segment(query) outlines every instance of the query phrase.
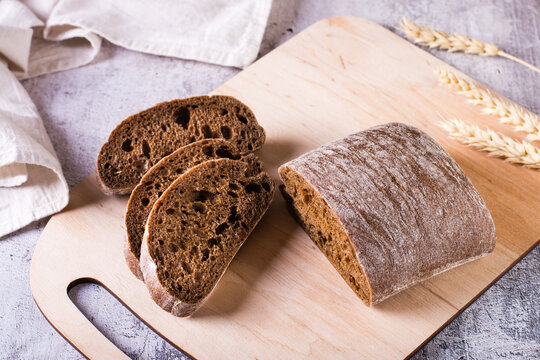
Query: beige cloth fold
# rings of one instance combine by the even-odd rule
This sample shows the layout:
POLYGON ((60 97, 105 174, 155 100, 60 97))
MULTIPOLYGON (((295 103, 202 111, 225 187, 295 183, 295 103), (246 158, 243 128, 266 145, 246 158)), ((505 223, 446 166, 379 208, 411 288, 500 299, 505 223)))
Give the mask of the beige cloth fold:
POLYGON ((0 186, 0 236, 4 235, 20 228, 33 221, 61 210, 68 202, 68 187, 62 172, 60 165, 37 110, 25 90, 8 69, 4 62, 0 62, 0 186))
POLYGON ((265 28, 271 5, 271 0, 141 0, 0 0, 0 237, 40 218, 61 210, 68 203, 68 188, 59 163, 37 110, 25 90, 17 80, 52 72, 64 70, 87 64, 93 60, 100 50, 102 37, 120 46, 137 51, 213 63, 226 66, 245 67, 256 58, 265 28))

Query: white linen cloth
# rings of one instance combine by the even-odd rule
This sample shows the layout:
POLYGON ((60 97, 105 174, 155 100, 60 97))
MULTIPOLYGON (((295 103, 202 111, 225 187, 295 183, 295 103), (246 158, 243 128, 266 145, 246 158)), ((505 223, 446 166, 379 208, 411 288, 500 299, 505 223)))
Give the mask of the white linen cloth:
POLYGON ((87 64, 95 58, 100 49, 102 37, 119 46, 138 51, 243 68, 250 64, 257 56, 271 6, 271 0, 91 0, 0 0, 0 237, 24 226, 33 221, 61 210, 68 202, 68 186, 37 109, 18 80, 47 73, 64 70, 87 64))

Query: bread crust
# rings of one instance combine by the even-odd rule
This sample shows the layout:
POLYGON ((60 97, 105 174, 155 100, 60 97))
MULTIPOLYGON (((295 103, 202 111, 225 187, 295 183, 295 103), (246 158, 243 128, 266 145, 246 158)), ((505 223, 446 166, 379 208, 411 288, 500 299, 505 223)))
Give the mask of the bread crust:
POLYGON ((108 196, 112 196, 115 195, 119 196, 126 195, 131 193, 132 189, 131 187, 113 189, 108 187, 102 180, 97 171, 96 170, 95 175, 99 189, 103 192, 102 193, 108 196))
POLYGON ((442 272, 487 254, 494 249, 496 237, 494 224, 486 204, 465 174, 447 152, 425 133, 411 126, 398 123, 390 123, 362 131, 309 152, 281 166, 278 173, 291 191, 290 174, 297 174, 304 179, 303 186, 322 198, 338 219, 340 226, 344 230, 369 283, 370 300, 366 301, 367 305, 375 304, 402 290, 442 272))
POLYGON ((143 274, 140 268, 139 260, 134 254, 131 249, 130 245, 127 239, 124 243, 123 249, 125 260, 128 266, 128 267, 135 277, 137 277, 139 280, 144 281, 143 274))
POLYGON ((191 315, 201 304, 201 302, 192 304, 181 302, 168 293, 159 281, 157 273, 157 266, 150 255, 148 247, 148 239, 149 233, 146 229, 145 232, 141 249, 140 270, 142 272, 144 281, 154 302, 163 309, 178 317, 186 317, 191 315))

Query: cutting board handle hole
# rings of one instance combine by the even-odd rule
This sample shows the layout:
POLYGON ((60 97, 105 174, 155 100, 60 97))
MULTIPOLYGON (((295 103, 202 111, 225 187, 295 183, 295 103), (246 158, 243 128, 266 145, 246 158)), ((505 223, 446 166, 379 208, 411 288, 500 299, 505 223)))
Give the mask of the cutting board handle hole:
POLYGON ((158 354, 153 351, 160 348, 160 352, 166 353, 168 357, 192 359, 156 333, 128 309, 107 287, 100 282, 92 278, 81 278, 70 283, 67 289, 68 296, 78 309, 95 327, 100 332, 114 345, 131 358, 156 358, 158 354), (145 327, 151 329, 151 333, 145 332, 145 327), (117 321, 123 319, 122 323, 117 321), (149 338, 144 336, 150 334, 149 338))

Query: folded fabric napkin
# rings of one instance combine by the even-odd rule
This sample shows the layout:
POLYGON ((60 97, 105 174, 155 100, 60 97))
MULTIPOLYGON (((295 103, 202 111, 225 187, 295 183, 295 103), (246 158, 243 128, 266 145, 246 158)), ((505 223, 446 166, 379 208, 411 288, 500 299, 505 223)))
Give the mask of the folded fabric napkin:
POLYGON ((147 0, 27 0, 23 2, 15 0, 0 0, 0 237, 33 221, 61 210, 68 203, 68 188, 59 163, 36 108, 18 80, 51 72, 64 70, 87 64, 97 56, 103 37, 117 45, 137 51, 213 63, 226 66, 245 67, 256 58, 265 28, 272 0, 163 0, 158 2, 147 0))

